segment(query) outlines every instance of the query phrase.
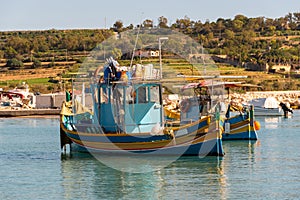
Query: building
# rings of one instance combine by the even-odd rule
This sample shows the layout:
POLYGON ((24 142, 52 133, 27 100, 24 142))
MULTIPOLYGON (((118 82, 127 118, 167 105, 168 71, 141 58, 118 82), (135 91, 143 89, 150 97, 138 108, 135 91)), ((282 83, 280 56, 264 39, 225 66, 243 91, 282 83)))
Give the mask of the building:
MULTIPOLYGON (((135 50, 134 55, 134 57, 143 58, 159 57, 159 50, 154 48, 146 47, 145 49, 141 49, 135 50)), ((131 59, 132 55, 132 53, 130 52, 126 52, 128 53, 124 53, 121 57, 121 59, 131 59)))
POLYGON ((277 73, 290 73, 291 71, 292 66, 288 64, 277 64, 279 65, 274 65, 270 67, 269 66, 269 71, 271 71, 277 73))

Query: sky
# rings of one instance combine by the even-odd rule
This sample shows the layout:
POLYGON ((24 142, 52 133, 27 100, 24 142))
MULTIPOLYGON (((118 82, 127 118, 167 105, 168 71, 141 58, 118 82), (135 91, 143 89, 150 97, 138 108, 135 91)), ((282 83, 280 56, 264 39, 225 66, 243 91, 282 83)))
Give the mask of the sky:
POLYGON ((151 19, 157 25, 159 16, 167 17, 169 25, 175 23, 176 19, 180 19, 186 16, 195 21, 205 22, 206 20, 215 21, 219 18, 232 19, 238 14, 242 14, 249 18, 252 17, 259 17, 276 18, 283 17, 290 12, 300 12, 300 3, 296 0, 202 0, 150 0, 146 1, 138 0, 49 0, 0 0, 0 31, 25 30, 71 29, 81 29, 110 28, 117 20, 121 20, 125 26, 132 24, 135 26, 141 23, 146 19, 151 19))

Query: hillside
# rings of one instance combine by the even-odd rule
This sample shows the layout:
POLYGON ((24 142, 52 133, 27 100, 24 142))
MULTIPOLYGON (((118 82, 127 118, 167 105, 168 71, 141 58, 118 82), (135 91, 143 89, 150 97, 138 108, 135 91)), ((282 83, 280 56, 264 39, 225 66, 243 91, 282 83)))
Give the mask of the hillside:
MULTIPOLYGON (((231 19, 224 19, 220 18, 213 22, 192 21, 187 16, 181 19, 177 19, 175 23, 167 25, 167 19, 160 17, 160 22, 157 27, 148 19, 143 22, 142 27, 147 29, 168 28, 186 34, 202 45, 209 54, 218 56, 221 55, 227 59, 216 61, 222 74, 227 75, 249 75, 245 82, 261 85, 270 90, 295 89, 299 89, 299 80, 298 76, 300 65, 300 13, 288 13, 286 16, 274 19, 261 17, 251 18, 242 15, 238 15, 231 19), (275 74, 268 73, 267 64, 272 70, 272 66, 281 65, 287 65, 291 66, 289 71, 281 70, 275 74), (244 70, 247 63, 258 66, 255 72, 244 70)), ((110 29, 47 30, 41 31, 12 31, 0 32, 0 87, 5 88, 11 88, 24 81, 30 82, 38 87, 36 90, 43 90, 43 92, 59 90, 69 85, 66 81, 73 75, 69 75, 76 71, 92 49, 99 47, 101 43, 111 36, 115 36, 124 31, 137 28, 141 25, 124 27, 121 21, 117 21, 110 29)), ((119 60, 123 53, 121 47, 113 49, 111 53, 119 60)), ((124 60, 125 64, 130 62, 124 60)), ((167 63, 172 64, 173 60, 167 63)), ((185 65, 180 66, 184 69, 185 65)))

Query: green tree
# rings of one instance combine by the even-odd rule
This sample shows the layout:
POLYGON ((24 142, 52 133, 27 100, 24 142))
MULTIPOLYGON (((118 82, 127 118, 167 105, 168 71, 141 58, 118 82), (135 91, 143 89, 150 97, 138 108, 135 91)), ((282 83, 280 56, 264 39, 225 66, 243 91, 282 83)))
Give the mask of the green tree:
POLYGON ((8 59, 6 65, 6 66, 11 68, 12 69, 18 69, 23 67, 24 65, 22 61, 15 58, 11 58, 13 59, 8 59))
POLYGON ((234 39, 235 35, 235 33, 233 31, 226 29, 224 34, 224 38, 231 40, 234 39))
POLYGON ((201 45, 203 45, 207 43, 207 39, 205 35, 203 34, 199 34, 198 36, 198 40, 201 45))
POLYGON ((199 19, 196 23, 195 21, 194 28, 194 33, 196 34, 200 33, 203 28, 203 25, 201 21, 199 19))
POLYGON ((293 22, 294 22, 296 27, 295 28, 295 29, 300 26, 300 12, 295 12, 297 13, 293 13, 293 22))
POLYGON ((201 33, 207 34, 212 31, 213 28, 210 22, 208 21, 210 20, 206 20, 206 21, 203 26, 203 30, 202 28, 201 33))
POLYGON ((153 21, 149 19, 145 19, 147 20, 144 20, 143 25, 143 27, 148 28, 152 28, 153 26, 153 21))
POLYGON ((17 57, 18 53, 13 47, 10 46, 6 48, 4 52, 4 57, 8 59, 12 59, 17 57))
POLYGON ((45 52, 49 50, 49 43, 47 41, 46 37, 43 35, 39 35, 41 36, 34 37, 32 43, 32 47, 30 48, 37 52, 45 52))
POLYGON ((261 20, 261 18, 250 18, 245 26, 245 29, 248 30, 256 31, 260 31, 261 26, 262 28, 262 24, 263 22, 261 20))
POLYGON ((268 27, 268 32, 269 30, 270 35, 274 35, 276 28, 276 27, 272 25, 268 27))
POLYGON ((131 24, 125 28, 128 30, 129 28, 129 30, 134 28, 134 26, 135 25, 131 24))
POLYGON ((166 17, 162 16, 158 18, 158 27, 163 28, 168 28, 168 24, 167 26, 168 21, 166 17))
POLYGON ((219 33, 220 38, 223 31, 224 33, 225 27, 224 22, 226 21, 222 18, 220 18, 218 19, 217 20, 215 28, 215 31, 219 32, 219 33))
POLYGON ((233 21, 233 29, 236 33, 237 32, 243 31, 242 30, 244 23, 243 21, 236 19, 234 20, 233 21))
POLYGON ((59 42, 59 38, 55 35, 48 35, 46 38, 46 42, 48 45, 48 49, 53 49, 58 47, 59 42))
POLYGON ((12 47, 14 49, 20 54, 28 53, 30 50, 30 41, 29 43, 28 39, 22 38, 18 36, 11 36, 13 37, 9 37, 6 43, 7 48, 8 47, 12 47))
POLYGON ((122 32, 123 28, 123 22, 121 20, 117 20, 113 25, 113 30, 119 33, 122 32))
POLYGON ((48 91, 53 91, 54 89, 55 88, 51 85, 47 86, 47 88, 48 91))
POLYGON ((61 49, 67 49, 68 51, 77 50, 78 50, 79 46, 79 41, 81 41, 84 39, 80 38, 80 39, 78 38, 82 36, 67 35, 67 36, 62 39, 60 44, 59 47, 61 49))
POLYGON ((274 20, 270 18, 266 18, 268 19, 265 19, 264 24, 265 25, 264 28, 265 28, 266 34, 270 32, 267 32, 270 30, 270 26, 274 26, 274 20))
POLYGON ((186 16, 182 19, 177 19, 176 22, 176 28, 182 29, 186 29, 190 27, 191 25, 191 21, 189 17, 186 16))
POLYGON ((112 54, 115 59, 120 59, 122 55, 122 53, 121 49, 117 48, 115 48, 112 50, 112 54))
POLYGON ((42 66, 41 63, 41 61, 39 59, 35 58, 33 60, 32 68, 37 68, 42 66))

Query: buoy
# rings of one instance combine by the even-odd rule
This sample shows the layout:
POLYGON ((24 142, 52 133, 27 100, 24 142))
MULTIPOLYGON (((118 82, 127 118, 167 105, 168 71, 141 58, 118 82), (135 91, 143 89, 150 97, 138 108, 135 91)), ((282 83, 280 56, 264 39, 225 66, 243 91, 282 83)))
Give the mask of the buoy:
POLYGON ((260 130, 261 125, 260 124, 258 121, 254 121, 254 129, 256 130, 260 130))

